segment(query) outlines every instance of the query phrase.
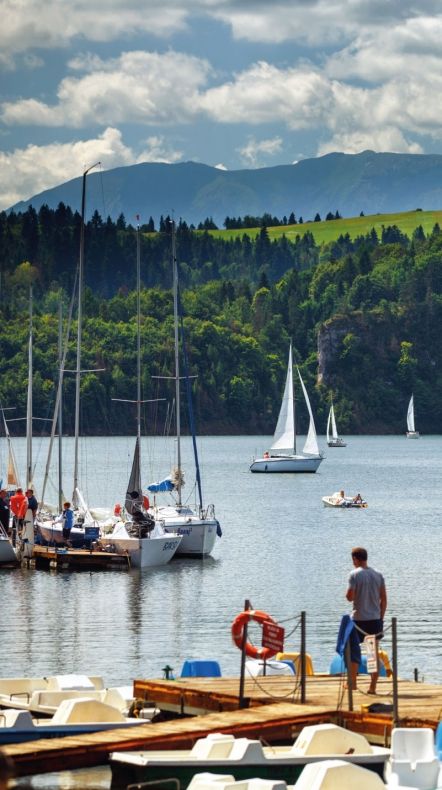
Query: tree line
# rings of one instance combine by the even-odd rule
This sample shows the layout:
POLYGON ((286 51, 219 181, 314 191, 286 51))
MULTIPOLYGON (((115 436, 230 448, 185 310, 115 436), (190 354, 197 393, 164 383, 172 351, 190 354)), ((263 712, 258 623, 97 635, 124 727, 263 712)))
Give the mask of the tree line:
MULTIPOLYGON (((442 393, 440 335, 442 327, 442 235, 437 225, 428 236, 418 227, 410 240, 393 226, 352 240, 347 234, 319 247, 310 233, 291 242, 284 237, 271 242, 264 227, 254 241, 245 235, 233 241, 216 239, 205 232, 195 233, 183 222, 177 229, 177 246, 184 320, 193 384, 199 433, 271 433, 274 427, 283 387, 290 339, 311 397, 319 433, 324 431, 331 394, 342 432, 403 432, 407 400, 414 391, 419 431, 442 432, 442 393)), ((34 284, 34 411, 41 417, 52 414, 58 370, 58 314, 62 303, 65 324, 78 266, 79 216, 61 204, 55 212, 48 209, 0 216, 1 328, 0 406, 15 405, 17 417, 26 411, 29 284, 34 284)), ((133 399, 136 388, 136 354, 135 231, 121 219, 115 223, 93 216, 86 229, 86 280, 83 337, 83 364, 86 369, 103 368, 103 372, 82 375, 82 431, 91 434, 132 433, 135 425, 132 410, 114 402, 114 398, 133 399)), ((173 308, 171 288, 171 241, 167 226, 162 234, 141 233, 142 305, 142 398, 174 397, 167 384, 156 376, 169 376, 173 368, 173 308)), ((144 407, 145 432, 164 431, 164 403, 144 407)), ((68 432, 73 430, 74 376, 65 375, 64 424, 68 432)), ((67 368, 75 367, 75 320, 69 341, 67 368)), ((308 425, 301 404, 298 413, 301 433, 308 425)), ((10 430, 21 430, 19 421, 10 430)))

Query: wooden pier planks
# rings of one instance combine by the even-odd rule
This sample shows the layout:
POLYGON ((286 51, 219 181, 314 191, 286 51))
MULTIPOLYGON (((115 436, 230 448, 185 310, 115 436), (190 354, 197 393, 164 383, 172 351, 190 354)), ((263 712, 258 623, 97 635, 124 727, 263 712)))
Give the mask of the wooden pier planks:
POLYGON ((92 551, 84 549, 74 549, 62 550, 51 547, 40 546, 36 545, 33 550, 33 558, 24 561, 35 563, 36 568, 53 568, 58 570, 81 569, 126 569, 130 568, 130 559, 126 556, 103 551, 92 551))

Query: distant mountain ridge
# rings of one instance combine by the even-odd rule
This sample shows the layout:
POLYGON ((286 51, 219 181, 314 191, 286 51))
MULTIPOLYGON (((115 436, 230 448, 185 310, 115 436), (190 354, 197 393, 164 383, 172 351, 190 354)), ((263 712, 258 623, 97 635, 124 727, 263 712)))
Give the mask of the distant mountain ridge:
MULTIPOLYGON (((152 216, 157 227, 160 216, 173 215, 195 225, 209 217, 221 228, 226 217, 260 216, 267 212, 281 219, 294 211, 296 218, 313 219, 317 212, 324 218, 329 211, 338 211, 344 218, 361 214, 392 213, 417 209, 432 210, 442 208, 442 155, 393 154, 365 151, 359 154, 332 153, 318 158, 302 160, 295 164, 248 170, 229 171, 194 162, 172 164, 156 163, 142 163, 101 172, 91 172, 88 177, 87 212, 88 218, 97 210, 105 220, 108 215, 115 221, 122 213, 132 225, 138 213, 144 223, 152 216)), ((12 206, 13 211, 25 211, 31 205, 37 210, 45 204, 54 209, 62 202, 79 212, 81 200, 81 176, 12 206)))

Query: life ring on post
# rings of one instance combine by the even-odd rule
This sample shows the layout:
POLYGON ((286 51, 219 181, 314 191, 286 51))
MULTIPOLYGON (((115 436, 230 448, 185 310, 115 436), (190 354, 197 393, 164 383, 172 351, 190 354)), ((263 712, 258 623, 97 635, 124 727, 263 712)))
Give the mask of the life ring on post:
MULTIPOLYGON (((233 641, 238 648, 242 650, 243 646, 243 635, 245 625, 252 620, 261 624, 267 622, 276 624, 276 621, 268 614, 260 610, 245 610, 237 615, 233 621, 231 629, 233 641)), ((258 647, 253 645, 247 641, 244 646, 245 654, 251 658, 267 660, 273 657, 279 651, 266 647, 258 647)))

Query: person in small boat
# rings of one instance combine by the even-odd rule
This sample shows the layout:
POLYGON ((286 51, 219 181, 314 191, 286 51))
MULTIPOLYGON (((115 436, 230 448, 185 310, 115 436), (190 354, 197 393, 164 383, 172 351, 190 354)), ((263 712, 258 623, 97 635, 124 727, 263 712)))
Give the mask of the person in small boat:
POLYGON ((265 459, 269 459, 270 456, 268 451, 265 451, 263 455, 264 460, 265 459))
MULTIPOLYGON (((354 547, 351 553, 354 569, 349 575, 348 586, 346 594, 347 600, 353 604, 352 619, 356 627, 356 631, 360 644, 364 639, 366 635, 376 635, 376 657, 378 665, 378 641, 383 635, 383 622, 387 604, 387 596, 384 578, 380 572, 368 566, 368 554, 366 549, 362 547, 354 547)), ((360 649, 359 656, 352 655, 351 662, 351 681, 353 690, 357 688, 357 676, 360 660, 360 649)), ((372 673, 368 694, 376 694, 376 688, 378 677, 378 670, 372 673)))
POLYGON ((332 498, 336 501, 337 505, 345 502, 345 494, 344 490, 339 490, 341 491, 335 492, 332 496, 332 498))
POLYGON ((360 493, 357 493, 356 496, 353 497, 353 503, 357 504, 361 504, 363 501, 362 497, 360 493))

